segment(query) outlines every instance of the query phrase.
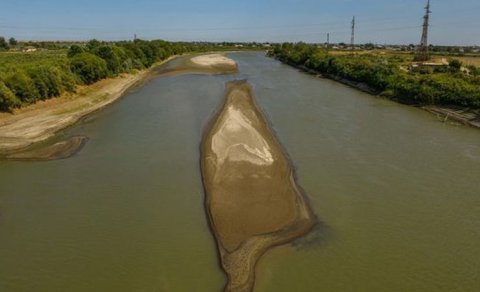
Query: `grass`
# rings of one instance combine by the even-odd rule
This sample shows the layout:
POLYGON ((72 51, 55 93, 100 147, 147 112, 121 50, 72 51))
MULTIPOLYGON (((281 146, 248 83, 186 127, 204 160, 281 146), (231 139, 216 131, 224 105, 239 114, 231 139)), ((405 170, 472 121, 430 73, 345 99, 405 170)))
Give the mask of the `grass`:
POLYGON ((0 52, 0 66, 17 65, 21 65, 41 61, 56 61, 64 59, 66 60, 67 56, 67 50, 44 50, 46 51, 27 52, 29 53, 23 52, 0 52))

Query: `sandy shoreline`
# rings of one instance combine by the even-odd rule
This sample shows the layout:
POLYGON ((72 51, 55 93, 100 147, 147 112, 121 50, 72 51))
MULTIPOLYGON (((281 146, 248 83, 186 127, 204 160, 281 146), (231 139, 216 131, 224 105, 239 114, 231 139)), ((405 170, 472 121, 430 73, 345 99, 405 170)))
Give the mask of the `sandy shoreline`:
POLYGON ((229 279, 224 291, 252 291, 255 283, 255 267, 257 262, 264 253, 274 246, 289 242, 309 232, 315 223, 315 218, 303 194, 296 184, 291 164, 286 154, 270 129, 267 121, 255 103, 250 85, 245 81, 232 81, 227 84, 227 92, 223 107, 213 121, 202 142, 201 153, 202 176, 206 194, 206 208, 212 230, 215 236, 222 266, 229 279))

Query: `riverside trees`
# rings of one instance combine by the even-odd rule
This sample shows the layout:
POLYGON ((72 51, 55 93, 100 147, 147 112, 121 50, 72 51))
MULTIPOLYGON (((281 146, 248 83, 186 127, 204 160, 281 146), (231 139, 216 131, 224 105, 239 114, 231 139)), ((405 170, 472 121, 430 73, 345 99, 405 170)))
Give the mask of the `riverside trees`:
POLYGON ((364 83, 382 95, 406 103, 417 104, 453 105, 480 109, 480 80, 477 67, 469 68, 470 74, 460 72, 461 63, 454 60, 450 62, 450 66, 442 72, 406 72, 400 68, 404 60, 398 56, 382 56, 365 54, 361 55, 330 55, 323 49, 301 43, 296 44, 287 43, 273 47, 269 54, 284 62, 305 67, 333 77, 364 83))

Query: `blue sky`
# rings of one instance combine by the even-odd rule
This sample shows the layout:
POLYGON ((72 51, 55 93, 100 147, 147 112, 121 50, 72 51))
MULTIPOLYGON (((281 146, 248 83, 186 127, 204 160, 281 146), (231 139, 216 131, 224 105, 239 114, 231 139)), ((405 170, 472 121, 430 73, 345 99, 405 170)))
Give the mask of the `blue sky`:
MULTIPOLYGON (((93 38, 109 40, 132 39, 135 32, 140 38, 146 39, 225 41, 268 41, 272 42, 291 41, 324 42, 326 38, 326 32, 331 32, 331 42, 349 42, 350 36, 349 27, 352 16, 356 15, 357 23, 356 40, 360 43, 368 42, 381 43, 419 43, 423 12, 426 0, 234 0, 137 0, 133 1, 117 0, 0 0, 0 35, 25 40, 85 40, 93 38)), ((480 45, 480 0, 432 0, 432 9, 430 42, 434 44, 461 45, 480 45)))

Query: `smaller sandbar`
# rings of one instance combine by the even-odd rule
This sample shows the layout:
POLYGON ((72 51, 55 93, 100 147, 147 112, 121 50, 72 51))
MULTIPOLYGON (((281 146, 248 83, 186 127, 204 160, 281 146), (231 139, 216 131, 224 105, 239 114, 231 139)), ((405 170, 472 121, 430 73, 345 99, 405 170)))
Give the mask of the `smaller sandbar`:
POLYGON ((46 146, 26 151, 24 151, 7 155, 6 158, 10 160, 37 161, 44 161, 62 159, 68 158, 76 154, 85 144, 89 139, 85 136, 74 136, 70 138, 47 146, 46 146))
POLYGON ((236 66, 236 62, 235 61, 220 54, 210 54, 208 55, 204 55, 198 56, 191 58, 191 61, 196 64, 202 66, 236 66))
POLYGON ((233 74, 238 73, 238 66, 235 61, 221 54, 215 54, 197 55, 185 56, 172 61, 159 68, 154 72, 160 76, 174 76, 188 74, 203 74, 212 75, 233 74))

